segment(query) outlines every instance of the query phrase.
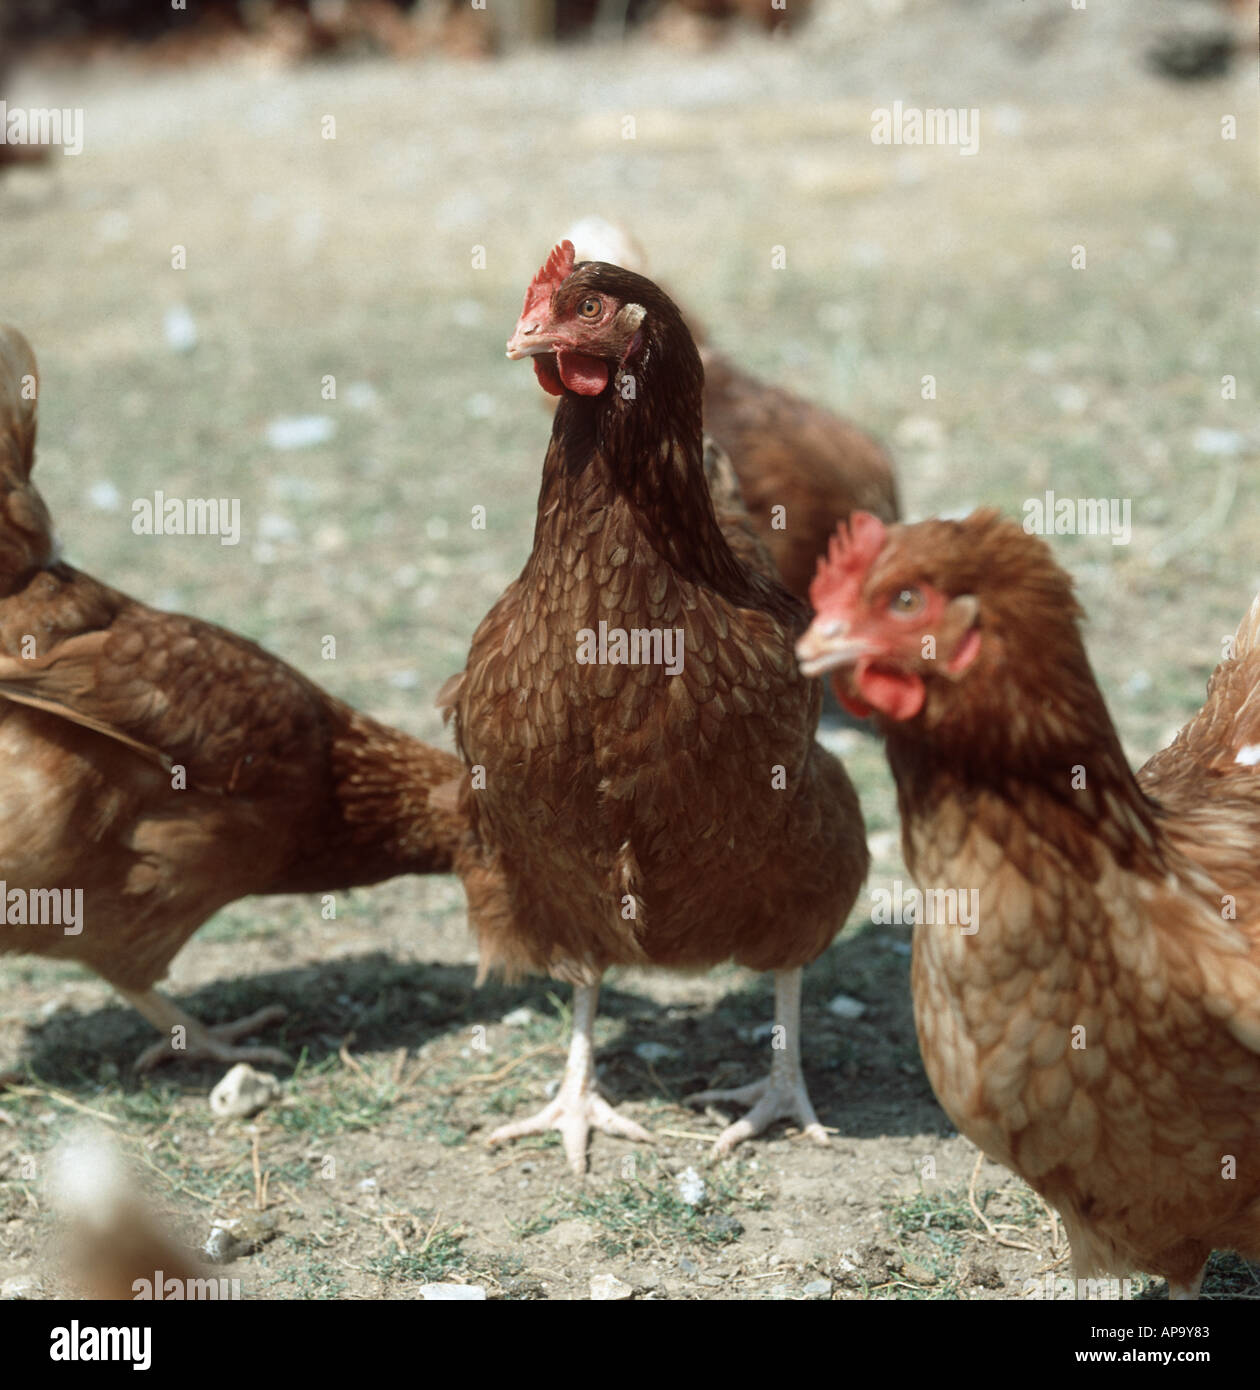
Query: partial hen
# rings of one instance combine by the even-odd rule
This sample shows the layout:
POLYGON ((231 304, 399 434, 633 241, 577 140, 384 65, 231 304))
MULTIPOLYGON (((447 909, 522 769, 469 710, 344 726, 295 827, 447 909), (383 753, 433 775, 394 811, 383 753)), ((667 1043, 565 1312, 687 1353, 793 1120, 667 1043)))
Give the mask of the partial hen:
POLYGON ((142 1067, 172 1056, 284 1062, 277 1050, 231 1045, 284 1013, 275 1007, 228 1026, 208 1030, 153 988, 185 941, 218 909, 246 895, 330 891, 370 884, 404 873, 466 871, 471 896, 490 904, 496 886, 478 865, 458 813, 430 805, 429 792, 463 774, 458 759, 359 714, 253 643, 195 618, 156 611, 55 560, 48 511, 32 481, 38 375, 31 349, 16 330, 0 328, 0 758, 6 771, 0 803, 0 867, 8 896, 0 921, 0 950, 79 961, 101 974, 155 1026, 184 1045, 175 1053, 167 1040, 143 1054, 142 1067), (65 923, 62 891, 82 890, 82 920, 65 923))
POLYGON ((838 540, 812 591, 818 616, 797 648, 807 673, 835 672, 837 692, 850 708, 878 719, 898 786, 906 861, 921 888, 976 894, 974 926, 920 925, 915 928, 913 982, 916 1019, 926 1067, 941 1104, 961 1131, 1053 1203, 1063 1216, 1079 1278, 1141 1270, 1166 1278, 1174 1298, 1194 1297, 1213 1247, 1260 1259, 1260 598, 1253 605, 1211 681, 1203 710, 1134 777, 1084 653, 1072 585, 1044 543, 991 511, 964 519, 890 528, 861 515, 838 540))

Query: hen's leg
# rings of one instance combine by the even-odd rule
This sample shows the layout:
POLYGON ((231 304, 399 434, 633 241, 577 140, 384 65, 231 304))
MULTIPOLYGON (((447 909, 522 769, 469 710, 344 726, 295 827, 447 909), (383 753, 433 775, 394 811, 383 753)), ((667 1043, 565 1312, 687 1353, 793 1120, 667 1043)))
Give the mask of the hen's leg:
POLYGON ((775 1024, 783 1033, 775 1039, 770 1073, 766 1078, 741 1088, 700 1092, 686 1098, 688 1104, 699 1105, 725 1101, 751 1106, 748 1114, 725 1129, 715 1142, 714 1153, 727 1154, 744 1139, 760 1133, 778 1119, 794 1120, 812 1141, 826 1146, 828 1138, 815 1113, 806 1088, 800 1065, 800 1009, 802 970, 797 968, 775 973, 775 1024))
POLYGON ((599 990, 597 985, 575 987, 571 1043, 563 1079, 555 1098, 540 1111, 528 1119, 502 1126, 491 1133, 486 1142, 492 1146, 524 1136, 556 1129, 561 1133, 567 1158, 575 1174, 581 1176, 585 1173, 587 1140, 592 1126, 605 1133, 640 1142, 652 1142, 652 1135, 636 1123, 623 1117, 599 1095, 594 1078, 593 1026, 599 990))
POLYGON ((165 1037, 141 1053, 134 1064, 137 1071, 148 1071, 168 1060, 212 1060, 224 1063, 253 1062, 282 1065, 292 1060, 279 1049, 254 1046, 236 1046, 236 1041, 284 1018, 286 1010, 278 1005, 272 1005, 242 1019, 227 1024, 208 1026, 182 1010, 172 1001, 156 990, 135 992, 119 989, 119 993, 165 1037), (173 1031, 176 1027, 182 1029, 181 1046, 176 1046, 173 1031))

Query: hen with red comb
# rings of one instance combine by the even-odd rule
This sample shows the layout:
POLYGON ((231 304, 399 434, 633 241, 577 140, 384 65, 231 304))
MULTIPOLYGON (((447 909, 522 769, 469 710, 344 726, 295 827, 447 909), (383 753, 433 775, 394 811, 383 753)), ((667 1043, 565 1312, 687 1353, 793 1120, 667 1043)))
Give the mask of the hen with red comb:
POLYGON ((458 747, 470 770, 460 803, 507 891, 512 910, 480 929, 483 969, 545 973, 575 985, 572 1048, 559 1092, 538 1114, 495 1131, 492 1144, 556 1127, 574 1171, 584 1172, 590 1128, 643 1142, 651 1135, 611 1107, 595 1086, 592 1029, 602 973, 618 963, 697 970, 729 960, 776 974, 776 1019, 786 1045, 773 1051, 770 1075, 753 1085, 694 1098, 747 1104, 751 1112, 717 1136, 721 1153, 783 1118, 825 1143, 800 1067, 800 974, 841 929, 866 873, 867 853, 857 797, 842 767, 814 741, 821 691, 796 671, 791 649, 806 617, 741 514, 717 513, 703 464, 700 359, 680 312, 660 288, 639 274, 600 262, 574 262, 571 246, 561 242, 533 280, 507 355, 533 358, 543 387, 559 397, 539 498, 533 548, 526 567, 476 630, 465 672, 448 688, 458 747))
POLYGON ((1195 1297, 1209 1252, 1220 1247, 1260 1259, 1260 842, 1260 597, 1253 603, 1210 683, 1206 703, 1171 744, 1133 775, 1089 665, 1070 581, 1043 542, 992 511, 889 528, 880 543, 869 526, 841 540, 816 584, 817 616, 797 648, 806 671, 832 671, 842 691, 866 703, 883 729, 898 791, 906 864, 939 911, 915 927, 912 978, 916 1022, 927 1073, 946 1112, 963 1134, 1051 1201, 1064 1219, 1078 1279, 1143 1271, 1166 1278, 1173 1298, 1195 1297))

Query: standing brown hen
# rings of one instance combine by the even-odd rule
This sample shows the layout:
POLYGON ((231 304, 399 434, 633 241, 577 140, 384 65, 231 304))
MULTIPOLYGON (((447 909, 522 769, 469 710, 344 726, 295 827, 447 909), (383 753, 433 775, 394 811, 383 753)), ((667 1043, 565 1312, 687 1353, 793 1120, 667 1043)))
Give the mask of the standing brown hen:
POLYGON ((231 1043, 284 1013, 274 1007, 232 1025, 207 1030, 153 988, 185 941, 218 909, 244 895, 335 891, 406 873, 464 871, 474 910, 494 911, 496 884, 478 864, 458 814, 429 804, 429 792, 463 773, 457 758, 359 714, 253 643, 198 619, 152 610, 54 558, 49 514, 31 479, 36 428, 37 369, 31 350, 17 330, 0 328, 0 763, 0 872, 6 896, 0 903, 0 950, 80 961, 106 978, 159 1030, 184 1029, 179 1053, 165 1040, 140 1058, 145 1067, 170 1056, 284 1061, 275 1049, 233 1047, 231 1043), (63 908, 76 890, 82 891, 82 918, 67 924, 63 908))
POLYGON ((1085 655, 1071 583, 1042 542, 990 511, 966 519, 887 528, 870 516, 856 516, 813 585, 817 617, 797 648, 808 673, 836 670, 837 694, 856 711, 877 714, 898 786, 906 861, 922 889, 976 894, 968 926, 916 925, 913 970, 916 1021, 928 1075, 951 1120, 989 1156, 1011 1168, 1058 1208, 1070 1237, 1078 1278, 1142 1270, 1167 1278, 1173 1297, 1195 1297, 1210 1250, 1225 1247, 1260 1258, 1260 599, 1256 600, 1210 684, 1205 706, 1166 749, 1132 775, 1085 655))
POLYGON ((557 245, 531 285, 507 355, 532 358, 543 389, 560 397, 544 468, 533 548, 525 569, 477 628, 466 670, 443 693, 456 712, 456 740, 470 770, 462 801, 505 886, 510 909, 480 931, 484 969, 545 972, 576 985, 573 1042, 563 1084, 555 1100, 534 1118, 496 1130, 491 1142, 558 1127, 573 1169, 583 1172, 589 1127, 642 1140, 649 1136, 605 1103, 594 1085, 591 1030, 601 975, 616 963, 698 969, 728 960, 776 973, 776 1019, 785 1032, 766 1081, 693 1099, 733 1098, 754 1108, 717 1140, 722 1152, 779 1118, 790 1118, 825 1143, 804 1085, 798 1056, 801 968, 820 954, 842 926, 866 873, 867 854, 857 797, 841 765, 814 742, 821 691, 796 673, 791 646, 804 621, 800 606, 778 583, 745 518, 717 518, 702 464, 701 361, 678 310, 656 285, 631 271, 601 263, 576 264, 568 241, 557 245))
MULTIPOLYGON (((893 463, 882 445, 850 421, 790 391, 756 378, 710 345, 700 349, 704 371, 703 412, 705 429, 728 455, 736 473, 743 502, 787 589, 805 603, 818 559, 825 554, 836 525, 858 509, 892 522, 901 514, 893 463)), ((578 259, 602 260, 645 274, 647 260, 639 244, 622 229, 598 217, 585 217, 575 224, 570 234, 578 259)), ((684 315, 695 340, 704 343, 693 314, 684 315)))

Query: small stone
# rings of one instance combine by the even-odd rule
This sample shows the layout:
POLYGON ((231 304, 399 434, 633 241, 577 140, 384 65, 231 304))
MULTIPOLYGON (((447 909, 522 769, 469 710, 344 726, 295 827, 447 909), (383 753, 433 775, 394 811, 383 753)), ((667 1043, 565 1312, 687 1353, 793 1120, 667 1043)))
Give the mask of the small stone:
POLYGON ((814 1299, 829 1299, 832 1291, 832 1286, 830 1281, 826 1279, 818 1279, 807 1283, 804 1287, 803 1292, 806 1297, 814 1299))
POLYGON ((0 1285, 0 1300, 15 1301, 32 1300, 38 1298, 42 1291, 41 1281, 35 1275, 18 1275, 5 1279, 0 1285))
POLYGON ((1195 451, 1210 456, 1232 456, 1243 452, 1246 447, 1246 437, 1237 430, 1203 427, 1195 431, 1192 441, 1195 451))
POLYGON ((828 1005, 829 1012, 838 1017, 849 1020, 855 1020, 861 1018, 867 1010, 867 1006, 862 1002, 852 997, 841 994, 831 999, 828 1005))
POLYGON ((679 1259, 678 1266, 679 1272, 692 1277, 700 1273, 699 1266, 687 1256, 683 1256, 679 1259))
POLYGON ((782 1262, 799 1263, 805 1261, 810 1257, 811 1250, 809 1241, 801 1237, 785 1237, 779 1244, 777 1253, 782 1262))
POLYGON ((192 351, 197 345, 199 336, 196 324, 190 311, 183 305, 174 305, 166 311, 163 323, 163 333, 168 346, 174 351, 184 353, 192 351))
POLYGON ((686 1205, 692 1207, 700 1206, 705 1199, 707 1191, 706 1183, 699 1173, 692 1167, 688 1167, 678 1176, 677 1181, 680 1200, 686 1205))
POLYGON ((504 1026, 511 1028, 523 1028, 528 1026, 533 1020, 535 1016, 533 1011, 529 1007, 522 1006, 504 1015, 501 1021, 504 1026))
POLYGON ((364 1193, 375 1193, 378 1188, 377 1178, 369 1177, 360 1181, 358 1185, 359 1192, 364 1193))
POLYGON ((222 1118, 244 1118, 256 1114, 282 1093, 280 1085, 275 1075, 255 1071, 248 1063, 240 1063, 231 1068, 210 1094, 210 1105, 213 1113, 222 1118))
POLYGON ((268 424, 266 431, 267 442, 274 450, 286 451, 315 446, 329 442, 336 434, 336 421, 329 416, 307 415, 296 417, 282 417, 274 419, 268 424))
POLYGON ((645 1041, 634 1046, 633 1051, 636 1057, 648 1064, 653 1065, 667 1059, 678 1055, 677 1049, 655 1041, 645 1041))
POLYGON ((269 1213, 250 1213, 244 1217, 217 1219, 212 1224, 212 1229, 202 1248, 207 1259, 214 1264, 226 1263, 258 1250, 276 1235, 275 1218, 269 1213))
POLYGON ((238 1244, 229 1230, 222 1226, 214 1226, 203 1246, 203 1252, 208 1261, 213 1264, 221 1264, 228 1263, 234 1259, 239 1249, 238 1244))
POLYGON ((435 1284, 424 1284, 419 1288, 418 1297, 424 1301, 485 1301, 487 1297, 485 1287, 476 1285, 435 1284))
POLYGON ((87 500, 94 509, 109 512, 116 511, 121 507, 122 499, 120 492, 113 482, 106 480, 99 480, 90 485, 87 492, 87 500))
POLYGON ((611 1274, 598 1274, 590 1278, 590 1298, 594 1301, 623 1301, 631 1299, 634 1293, 633 1287, 611 1274))

